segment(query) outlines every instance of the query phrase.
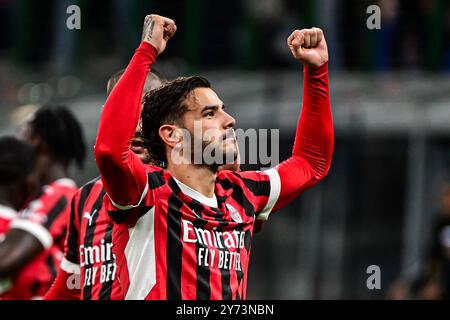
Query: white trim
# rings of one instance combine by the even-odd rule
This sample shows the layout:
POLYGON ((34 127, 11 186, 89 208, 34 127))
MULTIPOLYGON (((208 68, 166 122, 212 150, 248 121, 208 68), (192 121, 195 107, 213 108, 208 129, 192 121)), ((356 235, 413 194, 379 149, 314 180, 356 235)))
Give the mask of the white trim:
POLYGON ((192 198, 205 205, 216 208, 218 207, 218 204, 217 199, 215 193, 212 198, 207 197, 183 183, 178 180, 174 177, 173 177, 183 193, 188 196, 192 198))
POLYGON ((60 268, 66 272, 66 273, 75 274, 81 274, 80 265, 72 262, 63 257, 63 258, 60 264, 60 268))
POLYGON ((76 188, 77 186, 73 179, 67 178, 61 178, 56 180, 50 184, 57 184, 63 186, 72 187, 76 188))
POLYGON ((155 245, 154 222, 155 209, 153 206, 148 212, 138 219, 134 227, 129 229, 129 239, 124 251, 127 265, 130 283, 129 287, 126 293, 125 300, 144 300, 156 283, 156 268, 155 245))
POLYGON ((51 247, 53 243, 53 238, 48 230, 42 225, 38 223, 23 219, 18 218, 13 220, 10 225, 10 229, 20 229, 28 232, 37 238, 41 243, 46 250, 51 247))
POLYGON ((15 218, 17 215, 17 211, 13 209, 10 207, 3 205, 0 204, 0 218, 11 220, 15 218))
POLYGON ((147 195, 149 187, 148 180, 148 174, 147 176, 147 180, 146 185, 140 198, 138 203, 135 205, 125 205, 125 206, 115 203, 107 193, 107 195, 114 207, 115 207, 120 210, 127 210, 138 207, 141 203, 146 195, 147 195))
POLYGON ((281 190, 281 183, 280 176, 278 172, 275 168, 273 168, 263 172, 265 173, 269 176, 270 184, 270 193, 269 198, 265 207, 258 216, 257 219, 264 220, 268 220, 268 218, 279 197, 281 190))

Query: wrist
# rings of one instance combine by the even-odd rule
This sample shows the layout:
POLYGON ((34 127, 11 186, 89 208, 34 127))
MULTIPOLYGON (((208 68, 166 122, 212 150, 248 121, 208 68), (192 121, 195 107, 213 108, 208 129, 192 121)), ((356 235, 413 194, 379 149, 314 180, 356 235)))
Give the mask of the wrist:
POLYGON ((319 66, 312 66, 304 65, 304 72, 310 75, 320 75, 328 72, 328 61, 319 66))
POLYGON ((146 41, 142 41, 136 51, 139 51, 143 53, 152 59, 153 63, 154 61, 158 55, 158 50, 150 43, 146 41))

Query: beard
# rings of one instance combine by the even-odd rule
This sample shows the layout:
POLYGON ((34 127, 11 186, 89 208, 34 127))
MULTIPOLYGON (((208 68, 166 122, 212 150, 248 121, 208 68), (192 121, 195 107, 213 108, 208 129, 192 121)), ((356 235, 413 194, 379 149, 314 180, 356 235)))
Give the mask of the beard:
POLYGON ((213 171, 217 171, 218 167, 219 167, 225 164, 230 164, 235 162, 238 157, 238 149, 236 145, 236 140, 230 141, 225 135, 218 141, 212 141, 202 140, 201 143, 201 155, 195 155, 195 153, 200 151, 200 150, 195 150, 194 143, 192 141, 191 152, 191 161, 196 165, 206 167, 210 167, 213 171), (195 159, 201 159, 201 163, 195 162, 195 159))

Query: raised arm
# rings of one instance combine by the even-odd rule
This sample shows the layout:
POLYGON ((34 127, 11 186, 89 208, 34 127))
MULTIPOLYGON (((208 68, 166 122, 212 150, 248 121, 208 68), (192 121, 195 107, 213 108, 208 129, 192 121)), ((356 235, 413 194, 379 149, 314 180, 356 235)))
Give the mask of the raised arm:
POLYGON ((295 30, 288 39, 288 45, 294 57, 304 65, 303 101, 301 114, 298 123, 292 156, 275 168, 278 174, 271 172, 271 180, 275 181, 272 185, 272 193, 277 198, 273 204, 273 211, 283 207, 299 195, 304 190, 318 182, 326 176, 330 168, 334 144, 334 135, 329 93, 328 72, 328 52, 326 43, 322 30, 315 28, 310 29, 295 30))
POLYGON ((148 15, 145 19, 141 44, 135 53, 119 82, 108 97, 102 112, 94 152, 97 165, 100 172, 104 187, 108 195, 115 205, 121 208, 126 208, 137 205, 146 192, 147 184, 147 176, 145 167, 141 161, 130 149, 131 143, 140 117, 142 93, 147 75, 158 54, 164 51, 167 42, 177 30, 173 20, 155 15, 148 15))

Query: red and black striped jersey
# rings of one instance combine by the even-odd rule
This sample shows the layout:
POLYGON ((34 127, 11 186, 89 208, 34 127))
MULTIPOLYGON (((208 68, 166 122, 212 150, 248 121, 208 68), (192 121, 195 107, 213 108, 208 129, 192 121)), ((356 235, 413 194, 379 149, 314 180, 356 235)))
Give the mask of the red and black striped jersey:
POLYGON ((72 200, 70 218, 65 244, 64 259, 61 264, 61 268, 68 273, 76 273, 80 274, 81 299, 86 300, 115 300, 124 299, 120 285, 117 280, 115 257, 112 251, 112 223, 109 219, 103 205, 103 198, 105 194, 101 180, 97 178, 88 183, 78 190, 72 200))
POLYGON ((75 182, 67 178, 63 178, 54 181, 50 184, 43 187, 38 197, 34 200, 23 210, 18 213, 18 218, 12 222, 10 228, 22 229, 34 235, 42 244, 45 249, 54 246, 62 252, 64 247, 64 242, 69 216, 70 207, 69 205, 70 201, 77 189, 75 182))
POLYGON ((274 168, 264 172, 243 172, 237 173, 222 171, 216 175, 214 199, 205 198, 187 186, 180 184, 166 171, 143 164, 130 147, 141 114, 142 92, 147 75, 158 55, 158 50, 148 42, 143 41, 135 53, 123 75, 108 98, 102 111, 94 153, 104 186, 108 196, 105 200, 110 217, 114 220, 113 240, 120 280, 126 299, 236 299, 245 298, 248 266, 253 228, 255 218, 267 218, 268 213, 280 209, 326 176, 330 168, 334 143, 334 134, 329 92, 327 62, 318 68, 305 66, 304 73, 302 110, 298 122, 292 155, 274 168))
POLYGON ((169 172, 156 167, 148 166, 148 189, 139 206, 117 209, 106 196, 105 201, 111 219, 115 222, 113 238, 121 284, 127 299, 245 299, 248 267, 255 219, 270 212, 278 196, 271 184, 276 183, 278 174, 275 169, 270 172, 242 172, 222 171, 218 173, 215 185, 215 198, 207 198, 173 178, 169 172))
POLYGON ((39 291, 39 295, 43 296, 50 287, 57 274, 57 266, 61 263, 63 246, 69 215, 69 204, 70 200, 77 189, 75 182, 67 178, 62 178, 42 187, 41 192, 36 199, 32 200, 27 207, 19 212, 16 219, 13 220, 9 226, 10 229, 21 229, 31 234, 37 238, 45 250, 34 260, 38 260, 45 256, 45 264, 39 267, 34 269, 30 267, 30 273, 42 278, 41 282, 46 282, 45 290, 33 290, 39 291))
MULTIPOLYGON (((4 279, 0 279, 0 299, 17 300, 25 300, 41 298, 49 288, 54 278, 53 270, 52 266, 59 264, 61 260, 61 252, 52 247, 43 251, 29 263, 13 276, 4 279)), ((12 221, 17 218, 17 212, 11 208, 0 205, 0 242, 3 241, 4 237, 8 230, 12 221)))

